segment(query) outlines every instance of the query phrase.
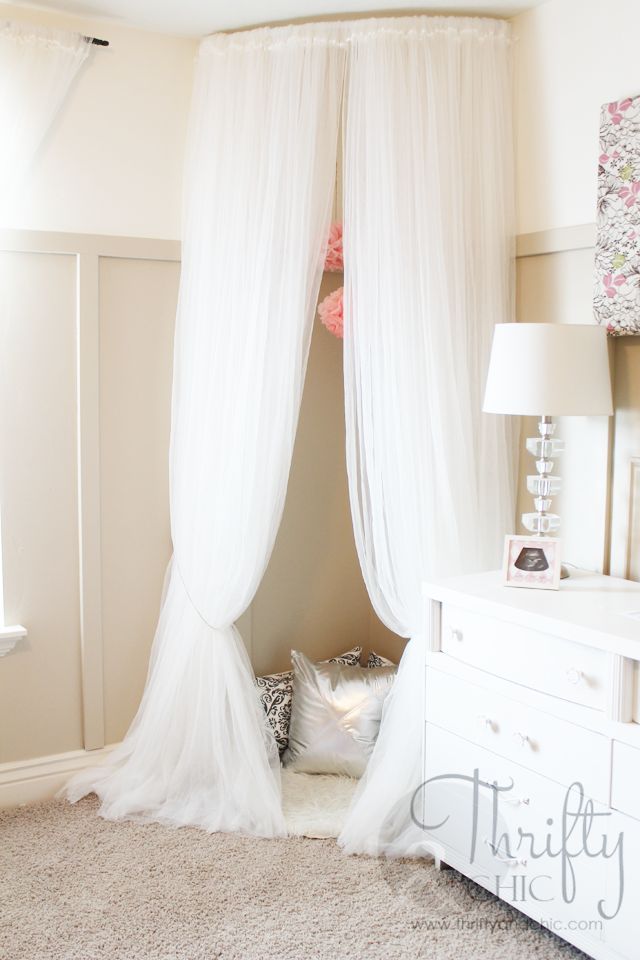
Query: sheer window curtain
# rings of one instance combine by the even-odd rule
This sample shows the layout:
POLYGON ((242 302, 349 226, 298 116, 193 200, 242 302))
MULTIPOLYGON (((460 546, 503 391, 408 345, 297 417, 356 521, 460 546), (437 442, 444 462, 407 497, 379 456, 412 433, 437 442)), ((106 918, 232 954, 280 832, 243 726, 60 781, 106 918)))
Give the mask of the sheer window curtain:
POLYGON ((282 514, 332 205, 344 57, 339 26, 325 24, 211 37, 202 42, 197 63, 188 164, 182 274, 175 343, 171 454, 171 522, 174 550, 143 699, 131 730, 105 766, 79 775, 66 790, 71 800, 95 790, 104 818, 148 820, 269 836, 284 834, 277 748, 263 713, 242 639, 233 624, 251 602, 268 561, 282 514))
POLYGON ((44 28, 25 23, 0 21, 0 226, 8 226, 17 209, 17 199, 25 176, 44 138, 61 107, 74 79, 90 53, 90 46, 80 34, 44 28))
POLYGON ((353 28, 347 83, 344 146, 345 351, 344 362, 349 488, 357 549, 370 598, 379 617, 388 627, 409 639, 383 718, 378 742, 339 840, 347 853, 418 853, 421 833, 409 821, 410 797, 421 781, 423 749, 424 641, 421 631, 421 581, 498 566, 503 536, 511 528, 514 514, 515 447, 506 419, 482 415, 482 395, 494 323, 512 319, 512 161, 509 27, 504 22, 478 19, 421 17, 363 22, 353 28))

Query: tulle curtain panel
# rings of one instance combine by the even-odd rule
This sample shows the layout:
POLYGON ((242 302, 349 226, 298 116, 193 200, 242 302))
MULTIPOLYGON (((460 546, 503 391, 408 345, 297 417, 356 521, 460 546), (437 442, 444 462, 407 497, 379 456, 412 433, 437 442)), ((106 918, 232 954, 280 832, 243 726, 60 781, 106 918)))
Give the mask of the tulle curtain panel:
POLYGON ((175 344, 171 454, 171 522, 174 550, 142 704, 127 737, 104 767, 80 774, 67 789, 71 800, 95 790, 104 817, 141 819, 274 836, 284 833, 277 750, 261 709, 250 664, 234 622, 251 602, 265 569, 282 514, 333 198, 338 130, 343 122, 345 297, 344 381, 350 501, 358 556, 373 607, 386 625, 409 640, 373 755, 340 840, 347 852, 417 853, 420 841, 408 817, 411 792, 419 786, 422 753, 423 639, 420 634, 420 584, 427 578, 495 566, 514 512, 514 440, 504 419, 480 415, 493 324, 512 319, 512 166, 509 27, 499 20, 420 16, 263 29, 205 39, 198 57, 187 166, 183 264, 175 344))
POLYGON ((170 509, 174 552, 143 700, 131 729, 106 766, 81 774, 67 789, 71 800, 93 791, 101 798, 101 813, 105 818, 148 820, 269 836, 283 834, 278 752, 260 702, 245 647, 234 623, 251 602, 270 556, 283 508, 332 205, 345 50, 338 42, 339 28, 309 26, 212 37, 202 43, 197 64, 187 168, 183 262, 175 341, 170 464, 170 509))
POLYGON ((515 446, 508 419, 482 415, 482 401, 494 323, 512 319, 512 190, 509 26, 504 22, 476 19, 406 18, 386 29, 365 23, 353 33, 346 100, 344 183, 344 371, 349 489, 356 545, 369 596, 380 619, 392 630, 409 639, 385 710, 377 743, 339 842, 347 852, 417 853, 422 837, 409 818, 411 797, 420 784, 423 753, 424 640, 421 633, 421 583, 429 579, 496 567, 514 512, 515 446))

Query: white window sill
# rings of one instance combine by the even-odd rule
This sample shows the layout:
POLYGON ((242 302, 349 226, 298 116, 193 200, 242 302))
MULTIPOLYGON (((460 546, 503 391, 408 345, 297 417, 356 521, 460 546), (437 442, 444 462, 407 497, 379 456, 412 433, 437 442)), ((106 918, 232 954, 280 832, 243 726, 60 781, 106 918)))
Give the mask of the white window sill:
POLYGON ((12 651, 20 639, 27 636, 27 629, 19 625, 0 627, 0 657, 4 656, 12 651))

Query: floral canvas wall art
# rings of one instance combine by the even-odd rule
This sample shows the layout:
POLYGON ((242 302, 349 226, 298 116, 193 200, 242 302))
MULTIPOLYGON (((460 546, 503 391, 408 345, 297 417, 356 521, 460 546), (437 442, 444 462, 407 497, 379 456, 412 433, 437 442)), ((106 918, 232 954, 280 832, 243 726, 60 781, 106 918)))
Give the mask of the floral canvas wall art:
POLYGON ((640 95, 603 105, 601 114, 598 183, 597 238, 596 242, 594 308, 596 319, 607 327, 608 332, 614 336, 640 334, 640 95))

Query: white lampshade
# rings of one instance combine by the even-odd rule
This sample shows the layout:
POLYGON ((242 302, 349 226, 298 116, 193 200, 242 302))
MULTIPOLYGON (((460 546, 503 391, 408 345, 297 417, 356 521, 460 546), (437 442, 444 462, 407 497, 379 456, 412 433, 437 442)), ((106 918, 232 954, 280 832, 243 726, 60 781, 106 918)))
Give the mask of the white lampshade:
POLYGON ((496 324, 483 408, 485 412, 532 416, 609 415, 613 412, 608 354, 605 328, 598 325, 560 325, 548 323, 506 323, 496 324))

